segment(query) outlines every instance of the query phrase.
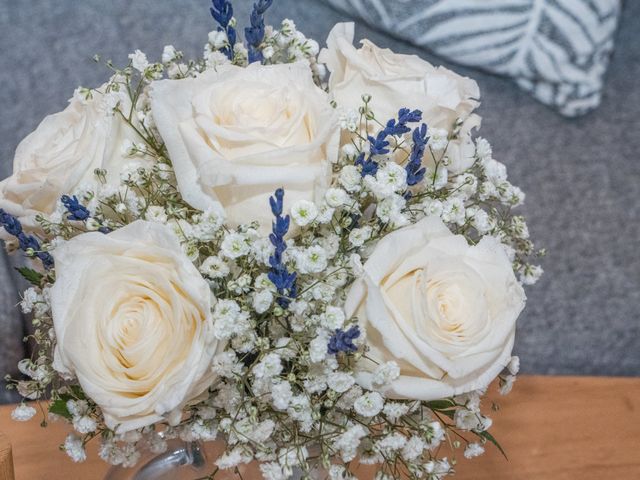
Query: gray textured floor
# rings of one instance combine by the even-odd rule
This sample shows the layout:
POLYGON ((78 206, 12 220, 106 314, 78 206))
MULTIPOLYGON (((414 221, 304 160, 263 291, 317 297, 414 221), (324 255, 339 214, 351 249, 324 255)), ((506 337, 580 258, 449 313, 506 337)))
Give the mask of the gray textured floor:
MULTIPOLYGON (((528 216, 531 233, 550 253, 544 265, 547 273, 540 284, 529 290, 529 305, 521 319, 517 347, 525 372, 560 374, 640 375, 640 40, 640 1, 628 1, 622 18, 621 29, 601 108, 588 116, 572 121, 558 116, 503 79, 456 67, 458 71, 476 77, 483 94, 483 135, 492 141, 496 158, 507 163, 511 179, 529 194, 523 212, 528 216)), ((126 55, 136 47, 159 57, 163 44, 170 43, 190 54, 198 54, 211 26, 207 0, 156 1, 152 0, 31 0, 27 2, 0 0, 0 137, 0 176, 8 175, 14 147, 46 114, 61 110, 77 84, 96 85, 107 75, 89 59, 96 52, 119 63, 126 62, 126 55)), ((321 41, 340 16, 316 0, 276 0, 270 19, 293 18, 302 30, 321 41)), ((418 53, 435 62, 428 54, 360 26, 357 33, 398 51, 418 53)), ((235 1, 239 19, 246 20, 251 1, 235 1)), ((16 298, 0 303, 0 317, 6 317, 16 298)))

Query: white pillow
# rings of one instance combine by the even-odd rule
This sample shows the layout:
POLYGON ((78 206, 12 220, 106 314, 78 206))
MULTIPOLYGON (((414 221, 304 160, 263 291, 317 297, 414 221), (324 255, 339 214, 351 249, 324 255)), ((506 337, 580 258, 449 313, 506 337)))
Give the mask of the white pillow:
POLYGON ((324 0, 343 11, 358 16, 371 25, 430 50, 448 60, 510 77, 536 98, 567 116, 577 116, 599 106, 604 77, 612 51, 622 0, 324 0))

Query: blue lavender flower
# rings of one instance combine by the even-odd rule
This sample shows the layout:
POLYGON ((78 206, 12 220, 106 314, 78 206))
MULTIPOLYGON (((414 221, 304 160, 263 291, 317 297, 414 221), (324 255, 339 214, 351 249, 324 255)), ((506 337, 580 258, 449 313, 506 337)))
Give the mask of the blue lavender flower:
POLYGON ((357 157, 355 161, 355 165, 361 167, 361 173, 362 177, 369 175, 376 175, 378 168, 378 163, 373 160, 370 155, 366 160, 365 157, 365 153, 363 152, 357 157))
POLYGON ((412 136, 413 143, 409 161, 406 166, 405 169, 407 173, 407 185, 412 186, 423 180, 426 170, 422 165, 422 161, 429 138, 427 134, 427 124, 423 124, 414 130, 412 136))
POLYGON ((67 219, 74 221, 84 221, 90 217, 90 213, 88 209, 81 204, 76 196, 71 197, 67 195, 63 195, 60 200, 67 210, 68 214, 67 219))
POLYGON ((283 308, 288 308, 292 298, 296 298, 297 290, 296 284, 297 276, 295 272, 289 272, 283 261, 282 256, 287 247, 284 237, 289 229, 290 223, 290 219, 289 215, 283 216, 283 206, 284 190, 280 188, 275 191, 274 196, 269 199, 272 212, 275 218, 272 227, 272 232, 269 237, 271 242, 274 247, 274 253, 270 256, 269 261, 271 268, 268 274, 268 278, 273 282, 280 296, 276 302, 283 308))
POLYGON ((330 339, 328 345, 328 350, 329 354, 335 355, 341 352, 346 353, 352 353, 356 351, 358 347, 352 342, 361 335, 360 328, 356 325, 346 331, 338 329, 336 330, 330 339))
POLYGON ((259 48, 264 39, 265 31, 264 14, 272 4, 274 0, 260 0, 256 3, 254 3, 252 12, 250 18, 250 27, 245 27, 245 37, 248 47, 248 59, 249 63, 258 62, 262 62, 263 56, 259 48))
POLYGON ((221 52, 226 55, 229 60, 233 60, 234 54, 234 48, 237 36, 235 28, 230 25, 233 15, 233 10, 232 3, 227 0, 212 0, 212 6, 210 10, 212 16, 219 25, 218 31, 223 31, 226 33, 229 45, 220 50, 221 52))
POLYGON ((16 237, 22 233, 22 228, 21 224, 17 218, 9 214, 2 209, 0 209, 0 223, 9 234, 16 237))
MULTIPOLYGON (((81 204, 76 196, 62 195, 61 201, 67 210, 68 214, 67 219, 73 221, 86 221, 91 215, 89 210, 81 204)), ((109 227, 102 225, 98 228, 98 231, 104 234, 108 234, 112 231, 109 227)))
MULTIPOLYGON (((369 136, 368 138, 370 145, 370 155, 385 155, 390 152, 388 148, 387 148, 390 144, 390 142, 386 140, 388 136, 387 130, 386 128, 377 134, 376 138, 369 136)), ((394 122, 396 120, 391 120, 394 122)))
POLYGON ((385 128, 378 133, 375 137, 368 135, 368 139, 370 146, 370 151, 367 159, 362 152, 356 160, 355 164, 362 167, 361 174, 364 177, 368 175, 376 175, 378 168, 378 163, 372 158, 377 155, 385 155, 390 152, 389 148, 390 142, 387 140, 389 136, 404 135, 412 130, 407 124, 420 122, 422 118, 422 112, 419 110, 412 110, 405 108, 401 108, 398 113, 398 118, 391 119, 386 123, 385 128))
POLYGON ((0 224, 7 232, 18 239, 20 249, 25 252, 32 251, 35 256, 41 260, 45 268, 49 269, 53 267, 54 263, 53 257, 49 253, 42 251, 40 243, 35 236, 25 234, 22 228, 20 221, 14 216, 1 209, 0 210, 0 224))
POLYGON ((407 108, 401 108, 398 113, 398 120, 394 119, 389 120, 386 125, 385 130, 386 135, 402 135, 411 131, 411 129, 406 125, 409 123, 416 123, 422 121, 422 112, 419 110, 411 110, 407 108))

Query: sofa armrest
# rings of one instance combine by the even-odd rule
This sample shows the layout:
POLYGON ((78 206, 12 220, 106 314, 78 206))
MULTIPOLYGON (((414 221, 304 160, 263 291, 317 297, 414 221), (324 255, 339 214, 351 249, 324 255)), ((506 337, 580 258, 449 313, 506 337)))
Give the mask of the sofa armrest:
POLYGON ((18 282, 13 270, 13 262, 18 259, 9 258, 4 249, 0 249, 0 384, 0 403, 16 401, 15 391, 6 391, 4 378, 5 374, 17 375, 17 362, 25 356, 25 347, 23 340, 25 333, 25 326, 24 317, 17 305, 20 300, 18 292, 18 282))

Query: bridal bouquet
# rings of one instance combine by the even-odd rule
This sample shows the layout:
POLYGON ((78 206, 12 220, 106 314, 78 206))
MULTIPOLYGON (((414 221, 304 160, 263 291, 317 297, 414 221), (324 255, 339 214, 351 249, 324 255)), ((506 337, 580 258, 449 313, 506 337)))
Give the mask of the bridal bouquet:
MULTIPOLYGON (((13 175, 0 184, 0 229, 9 251, 22 251, 30 260, 19 272, 33 285, 24 292, 21 308, 33 316, 33 355, 18 364, 23 376, 9 384, 28 400, 49 399, 40 405, 49 418, 66 419, 74 428, 62 447, 75 462, 86 459, 85 444, 99 441, 99 455, 112 465, 134 466, 143 451, 162 452, 171 438, 188 442, 222 440, 226 451, 211 463, 211 475, 257 460, 265 480, 277 480, 320 471, 329 479, 354 478, 361 464, 377 464, 377 479, 406 478, 439 479, 453 472, 457 452, 468 458, 482 454, 487 442, 496 444, 480 399, 495 378, 502 393, 510 391, 520 362, 512 354, 516 321, 526 302, 522 284, 533 284, 542 273, 524 219, 511 211, 525 199, 521 190, 509 183, 504 165, 493 159, 490 143, 471 134, 479 125, 477 83, 412 56, 395 54, 366 40, 356 49, 353 24, 336 24, 322 50, 286 19, 278 28, 265 25, 263 16, 273 0, 257 1, 241 42, 229 0, 214 0, 210 11, 219 26, 210 34, 201 59, 187 61, 175 47, 166 46, 157 64, 137 50, 123 69, 106 62, 112 77, 98 88, 78 88, 65 111, 48 117, 16 150, 13 175)), ((27 401, 13 411, 15 420, 29 420, 37 410, 27 401)))

